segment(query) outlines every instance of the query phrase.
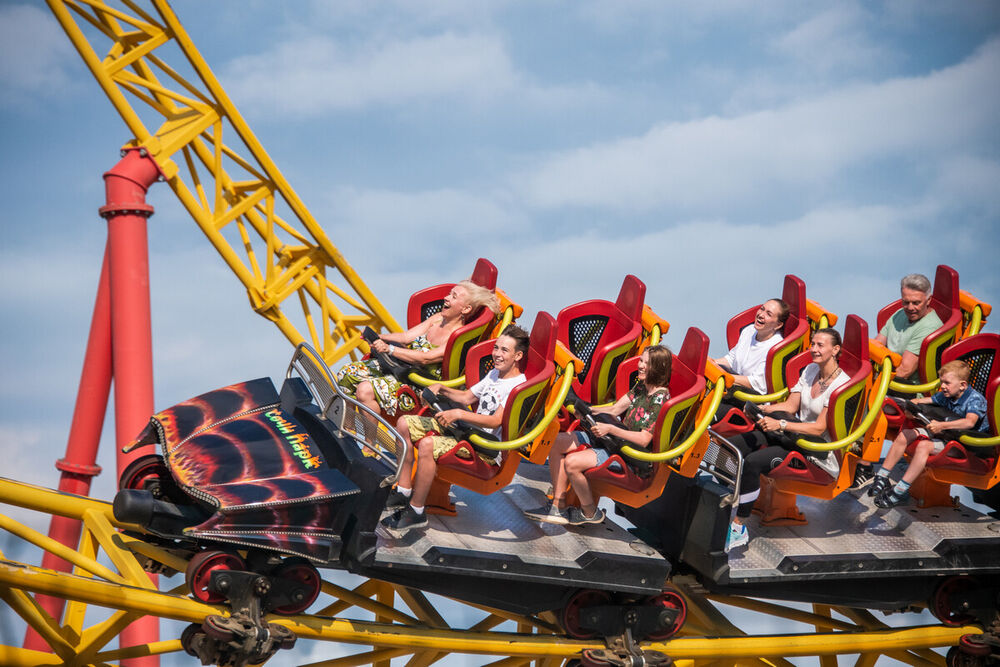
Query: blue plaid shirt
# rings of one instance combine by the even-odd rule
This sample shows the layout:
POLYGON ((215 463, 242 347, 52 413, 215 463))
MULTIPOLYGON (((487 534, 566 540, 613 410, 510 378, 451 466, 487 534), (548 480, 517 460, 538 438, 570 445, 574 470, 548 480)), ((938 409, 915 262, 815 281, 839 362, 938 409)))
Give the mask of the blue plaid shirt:
POLYGON ((978 422, 972 430, 988 433, 989 425, 987 414, 987 402, 984 396, 970 386, 956 399, 951 399, 945 396, 943 392, 936 393, 932 399, 933 403, 957 414, 963 419, 969 413, 975 413, 978 417, 978 422))

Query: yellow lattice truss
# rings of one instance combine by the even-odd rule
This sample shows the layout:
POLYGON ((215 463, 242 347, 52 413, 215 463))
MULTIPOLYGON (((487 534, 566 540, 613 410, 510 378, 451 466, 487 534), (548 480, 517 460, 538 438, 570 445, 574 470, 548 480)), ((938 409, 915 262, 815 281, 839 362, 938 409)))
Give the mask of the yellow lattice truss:
MULTIPOLYGON (((143 539, 142 529, 115 521, 110 503, 67 494, 0 478, 0 527, 15 538, 62 557, 74 565, 73 573, 60 573, 0 557, 0 599, 40 634, 52 649, 52 654, 0 645, 0 665, 105 665, 125 658, 182 651, 180 639, 116 648, 107 648, 125 626, 143 614, 200 624, 208 615, 230 613, 227 607, 202 604, 189 597, 186 585, 157 591, 143 568, 152 565, 168 573, 186 569, 188 554, 167 550, 143 539), (65 547, 8 516, 15 507, 82 520, 84 528, 78 549, 65 547), (55 621, 34 600, 36 594, 54 595, 69 600, 63 621, 55 621), (97 621, 85 613, 89 604, 111 610, 110 617, 97 621)), ((314 613, 295 616, 270 615, 265 619, 291 629, 300 639, 339 643, 338 651, 348 655, 313 665, 335 666, 385 664, 395 657, 408 656, 407 665, 429 665, 451 653, 476 654, 489 665, 559 665, 579 656, 582 650, 603 647, 599 642, 574 640, 563 636, 551 613, 527 616, 480 607, 468 610, 483 618, 466 626, 449 623, 428 596, 419 591, 372 579, 351 588, 325 580, 314 613)), ((981 631, 974 627, 925 626, 889 628, 866 610, 816 606, 810 611, 744 598, 712 598, 691 581, 674 580, 688 602, 688 618, 680 635, 668 642, 645 644, 642 648, 661 651, 681 665, 738 664, 790 665, 786 657, 854 655, 858 665, 872 665, 882 655, 913 665, 943 664, 943 658, 931 648, 956 644, 962 634, 981 631), (738 628, 717 605, 740 608, 787 626, 790 634, 750 636, 738 628)))
POLYGON ((116 4, 78 0, 47 0, 50 8, 135 138, 129 145, 147 151, 180 201, 246 288, 254 310, 276 324, 293 345, 308 340, 329 364, 347 355, 356 357, 363 327, 396 330, 400 328, 329 239, 255 137, 164 0, 151 0, 149 12, 129 0, 116 4))

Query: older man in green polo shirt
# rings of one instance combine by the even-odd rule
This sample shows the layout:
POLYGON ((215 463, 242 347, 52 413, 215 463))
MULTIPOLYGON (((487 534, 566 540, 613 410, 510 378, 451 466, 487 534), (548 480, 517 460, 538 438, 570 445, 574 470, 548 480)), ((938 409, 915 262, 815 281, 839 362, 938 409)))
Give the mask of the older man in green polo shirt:
POLYGON ((891 351, 900 354, 903 359, 895 371, 896 380, 911 383, 917 381, 917 367, 921 345, 925 337, 940 328, 943 324, 936 312, 930 305, 932 288, 929 279, 921 274, 909 274, 901 279, 901 291, 902 307, 893 314, 879 332, 875 340, 884 345, 891 351))

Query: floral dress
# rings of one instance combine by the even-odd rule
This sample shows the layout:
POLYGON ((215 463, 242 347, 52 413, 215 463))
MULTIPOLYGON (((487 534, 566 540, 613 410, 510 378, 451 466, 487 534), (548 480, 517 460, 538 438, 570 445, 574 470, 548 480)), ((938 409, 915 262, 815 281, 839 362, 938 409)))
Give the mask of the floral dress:
MULTIPOLYGON (((394 416, 399 412, 411 412, 416 406, 409 395, 397 396, 397 391, 404 385, 394 376, 384 374, 377 360, 373 358, 349 363, 340 369, 336 375, 337 384, 349 394, 353 396, 357 387, 361 382, 368 381, 373 388, 375 400, 387 415, 394 416)), ((421 335, 408 345, 409 350, 429 351, 435 347, 428 340, 426 336, 421 335)), ((426 366, 426 371, 434 378, 441 379, 441 364, 434 364, 426 366)))

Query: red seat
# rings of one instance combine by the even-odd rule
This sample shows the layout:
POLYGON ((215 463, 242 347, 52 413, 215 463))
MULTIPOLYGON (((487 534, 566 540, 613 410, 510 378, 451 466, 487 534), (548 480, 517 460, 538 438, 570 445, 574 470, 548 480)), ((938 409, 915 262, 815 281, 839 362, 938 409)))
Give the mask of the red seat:
MULTIPOLYGON (((524 381, 512 390, 505 404, 501 428, 501 442, 509 442, 518 438, 536 426, 545 411, 547 395, 555 379, 556 321, 545 311, 538 313, 531 333, 528 353, 523 363, 524 381)), ((438 458, 438 475, 428 501, 428 506, 434 506, 437 512, 453 513, 455 509, 448 498, 448 490, 452 484, 486 495, 506 486, 514 475, 522 457, 518 449, 509 449, 499 452, 498 462, 488 462, 475 455, 469 460, 456 455, 462 447, 472 449, 473 445, 464 441, 438 458)), ((469 386, 476 383, 492 369, 492 357, 493 341, 484 341, 470 350, 466 377, 469 386)))
POLYGON ((642 317, 646 285, 634 275, 626 275, 616 302, 601 300, 591 300, 568 306, 560 311, 557 318, 558 338, 585 366, 573 382, 573 390, 580 399, 592 404, 599 404, 609 401, 613 395, 614 381, 618 366, 633 353, 643 336, 642 317))
POLYGON ((924 473, 918 478, 911 489, 911 493, 922 506, 951 505, 950 484, 957 484, 976 489, 990 489, 1000 481, 1000 458, 996 449, 1000 443, 1000 353, 1000 335, 990 333, 971 336, 944 350, 941 360, 943 364, 955 360, 962 360, 969 364, 971 369, 969 384, 987 398, 987 415, 990 430, 980 438, 964 436, 958 441, 948 442, 942 452, 929 456, 924 473))
MULTIPOLYGON (((872 370, 869 358, 867 324, 859 316, 851 314, 846 319, 839 363, 842 372, 849 374, 849 381, 831 392, 826 415, 828 435, 832 444, 843 440, 842 446, 834 452, 841 464, 839 474, 834 477, 798 452, 790 452, 779 465, 767 474, 767 493, 762 492, 762 501, 758 503, 766 523, 804 523, 805 519, 797 509, 795 499, 797 495, 826 499, 833 498, 850 485, 857 455, 849 452, 849 447, 863 436, 862 422, 866 412, 872 370)), ((802 371, 811 361, 811 356, 806 351, 788 363, 788 385, 793 386, 802 371)), ((808 444, 799 439, 798 445, 808 448, 808 444)))
MULTIPOLYGON (((791 358, 803 350, 810 330, 807 309, 806 291, 804 282, 796 276, 789 274, 785 276, 782 297, 789 307, 789 315, 781 331, 783 340, 768 351, 766 362, 765 378, 767 390, 765 397, 753 395, 740 391, 734 393, 739 400, 750 400, 754 402, 770 402, 784 399, 786 390, 785 368, 791 358)), ((727 325, 727 342, 730 349, 736 345, 740 333, 746 326, 751 325, 761 304, 749 308, 730 319, 727 325)))
MULTIPOLYGON (((673 357, 669 399, 662 406, 653 433, 650 450, 654 453, 668 452, 688 436, 699 412, 700 401, 704 398, 706 383, 703 373, 708 356, 709 342, 707 336, 697 328, 691 327, 680 349, 673 357)), ((649 475, 640 476, 624 461, 628 454, 615 454, 601 465, 586 471, 585 475, 596 498, 607 497, 632 507, 639 507, 656 498, 661 494, 673 467, 666 462, 654 463, 649 475), (609 468, 614 462, 621 467, 620 472, 609 468)), ((631 376, 631 365, 637 364, 639 358, 633 357, 619 368, 619 378, 631 376)), ((629 390, 621 382, 619 389, 629 390)))
MULTIPOLYGON (((459 378, 463 373, 466 356, 471 347, 482 340, 486 339, 495 316, 489 309, 482 308, 466 322, 452 333, 445 344, 444 356, 441 366, 441 380, 447 381, 459 378)), ((444 298, 456 284, 448 283, 425 288, 413 294, 410 298, 407 311, 407 327, 413 327, 441 310, 444 298)), ((471 278, 472 282, 492 290, 496 290, 497 276, 497 268, 488 260, 480 258, 477 262, 471 278)), ((428 377, 420 384, 428 384, 437 380, 428 377)))

